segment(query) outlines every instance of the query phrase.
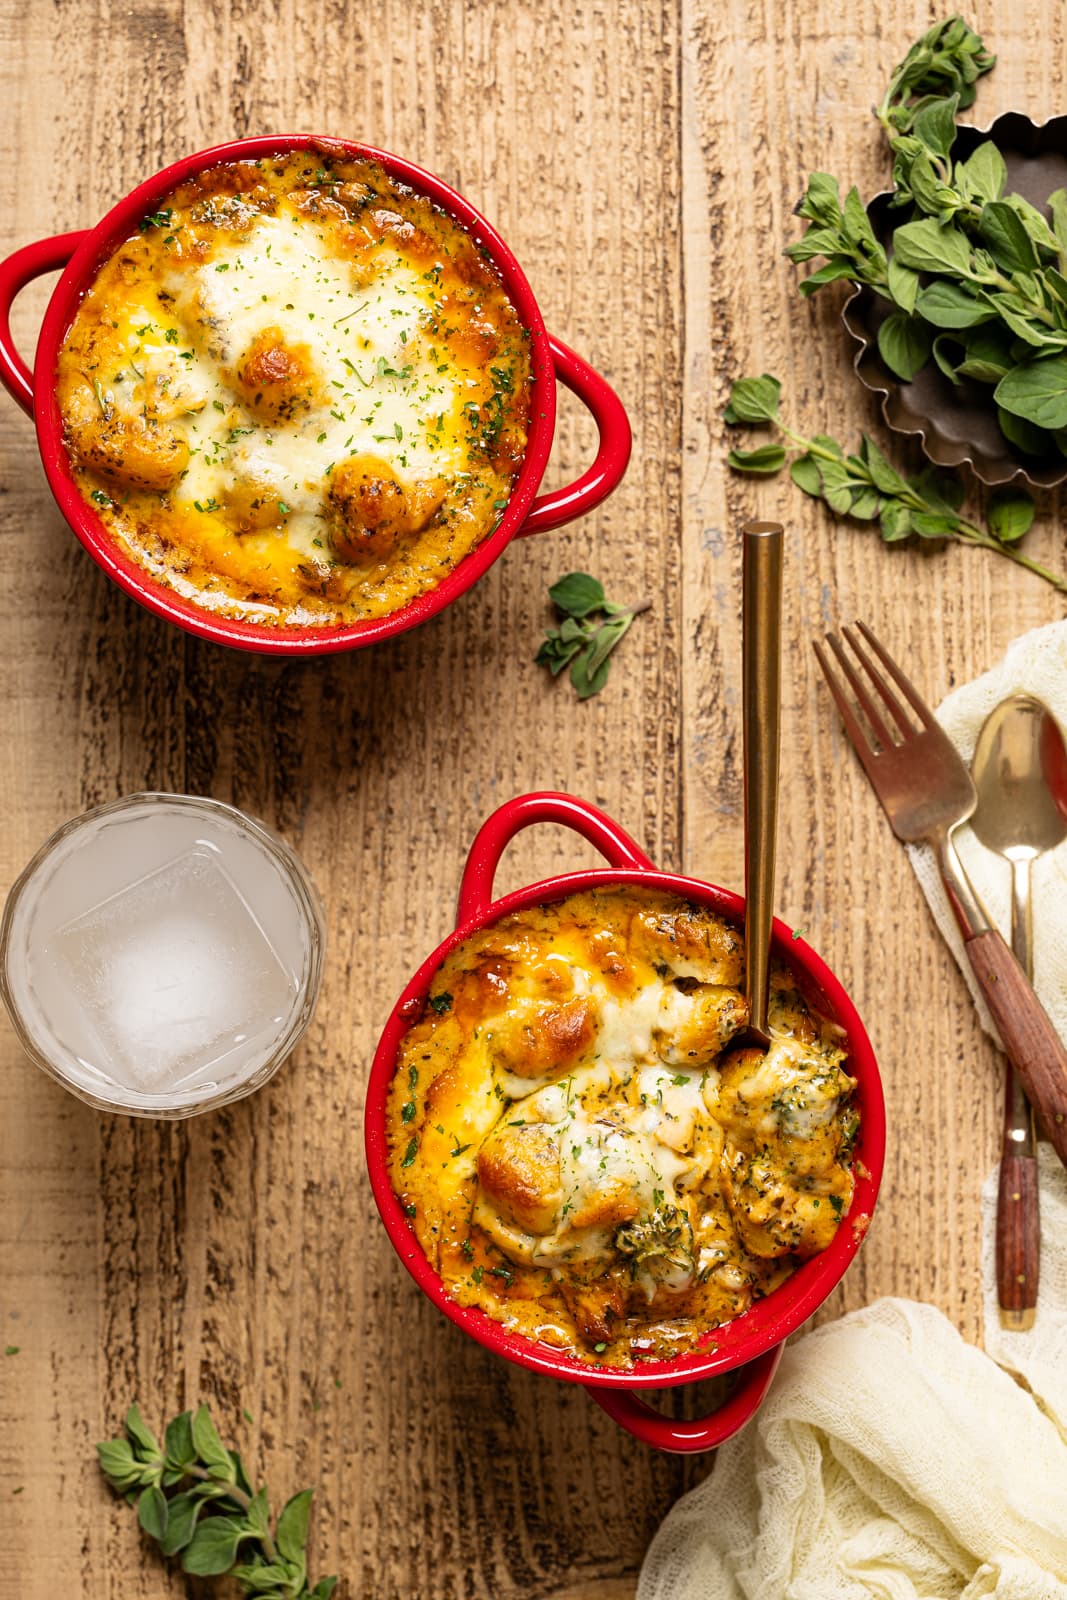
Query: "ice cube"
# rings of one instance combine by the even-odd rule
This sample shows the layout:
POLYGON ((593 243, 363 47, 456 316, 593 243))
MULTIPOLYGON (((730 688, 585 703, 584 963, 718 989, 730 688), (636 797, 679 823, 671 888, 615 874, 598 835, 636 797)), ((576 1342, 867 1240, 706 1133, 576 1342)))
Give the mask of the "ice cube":
POLYGON ((288 1014, 296 988, 295 980, 279 959, 258 921, 210 845, 202 844, 189 849, 68 922, 51 937, 46 954, 66 983, 84 1017, 87 1038, 99 1042, 94 1065, 128 1087, 161 1095, 199 1080, 235 1076, 258 1042, 269 1041, 288 1014))

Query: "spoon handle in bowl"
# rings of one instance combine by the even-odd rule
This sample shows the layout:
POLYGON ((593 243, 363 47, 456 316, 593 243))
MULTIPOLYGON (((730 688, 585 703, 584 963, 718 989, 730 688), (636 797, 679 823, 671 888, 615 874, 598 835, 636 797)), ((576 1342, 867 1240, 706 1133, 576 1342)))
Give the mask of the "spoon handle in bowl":
POLYGON ((768 990, 775 865, 780 732, 780 702, 782 526, 772 522, 747 522, 743 529, 743 764, 744 774, 746 994, 749 1010, 747 1037, 764 1049, 769 1046, 768 1017, 768 990))

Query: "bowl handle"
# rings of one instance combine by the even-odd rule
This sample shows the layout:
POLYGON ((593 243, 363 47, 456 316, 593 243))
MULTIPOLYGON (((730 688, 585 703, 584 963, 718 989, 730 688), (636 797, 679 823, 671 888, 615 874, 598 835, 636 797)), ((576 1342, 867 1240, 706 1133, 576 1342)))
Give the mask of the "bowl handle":
POLYGON ((591 412, 598 428, 599 439, 597 453, 592 465, 574 482, 560 489, 537 496, 516 534, 526 536, 558 527, 592 510, 614 490, 626 470, 631 450, 631 428, 621 401, 607 382, 577 354, 550 334, 549 345, 557 378, 579 398, 591 412))
POLYGON ((32 375, 29 368, 15 348, 10 327, 10 310, 16 295, 32 280, 38 276, 65 267, 86 234, 86 230, 79 230, 32 243, 15 252, 0 263, 0 380, 12 396, 27 413, 32 413, 33 399, 32 375))
POLYGON ((714 1449, 741 1430, 754 1414, 765 1397, 777 1369, 784 1347, 780 1343, 745 1365, 739 1384, 726 1402, 715 1412, 692 1421, 682 1421, 663 1416, 630 1391, 587 1386, 587 1392, 616 1423, 641 1442, 667 1453, 681 1454, 701 1452, 714 1449))
POLYGON ((566 794, 551 792, 537 792, 518 797, 504 804, 485 821, 473 842, 464 870, 458 898, 457 927, 484 916, 493 899, 493 882, 500 859, 508 843, 522 829, 540 822, 554 823, 571 828, 597 847, 612 866, 623 868, 652 868, 652 863, 632 838, 607 815, 588 803, 566 794))

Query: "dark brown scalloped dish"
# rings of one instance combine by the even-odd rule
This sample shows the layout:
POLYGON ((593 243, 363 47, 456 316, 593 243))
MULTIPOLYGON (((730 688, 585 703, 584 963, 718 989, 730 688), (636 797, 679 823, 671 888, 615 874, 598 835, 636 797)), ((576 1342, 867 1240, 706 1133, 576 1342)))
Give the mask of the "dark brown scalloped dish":
MULTIPOLYGON (((963 379, 957 387, 932 362, 910 383, 901 382, 882 362, 876 343, 878 327, 893 308, 868 287, 856 289, 842 308, 841 322, 859 347, 852 365, 864 386, 881 397, 881 414, 891 430, 904 435, 918 435, 925 455, 938 467, 968 466, 985 485, 996 486, 1021 478, 1036 488, 1050 488, 1067 480, 1067 459, 1058 453, 1053 457, 1030 457, 1007 442, 999 428, 989 386, 963 379)), ((1043 210, 1051 192, 1067 185, 1067 115, 1053 118, 1040 126, 1018 112, 1006 112, 985 129, 961 124, 952 155, 966 159, 982 141, 992 137, 1005 157, 1009 187, 1043 210)), ((889 191, 874 196, 867 208, 875 233, 884 241, 893 225, 889 191)))

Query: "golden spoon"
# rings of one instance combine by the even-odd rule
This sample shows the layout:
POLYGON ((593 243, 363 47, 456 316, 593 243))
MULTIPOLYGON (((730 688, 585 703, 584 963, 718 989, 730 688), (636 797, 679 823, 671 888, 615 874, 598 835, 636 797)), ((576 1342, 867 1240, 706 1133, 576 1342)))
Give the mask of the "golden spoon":
MULTIPOLYGON (((1013 878, 1010 944, 1028 979, 1033 979, 1033 947, 1030 881, 1033 860, 1067 838, 1067 818, 1057 802, 1056 789, 1067 772, 1067 752, 1058 724, 1043 703, 1027 693, 1009 696, 991 712, 980 730, 972 762, 978 804, 970 823, 980 842, 1011 862, 1013 878)), ((1016 1075, 1007 1067, 1005 1114, 996 1231, 998 1299, 1002 1326, 1023 1331, 1033 1325, 1038 1292, 1040 1241, 1036 1160, 1032 1112, 1016 1075)))
POLYGON ((749 1014, 746 1042, 761 1049, 769 1048, 768 1007, 770 944, 773 911, 779 758, 781 617, 782 526, 776 523, 750 522, 743 527, 743 765, 744 771, 746 992, 749 1014))

